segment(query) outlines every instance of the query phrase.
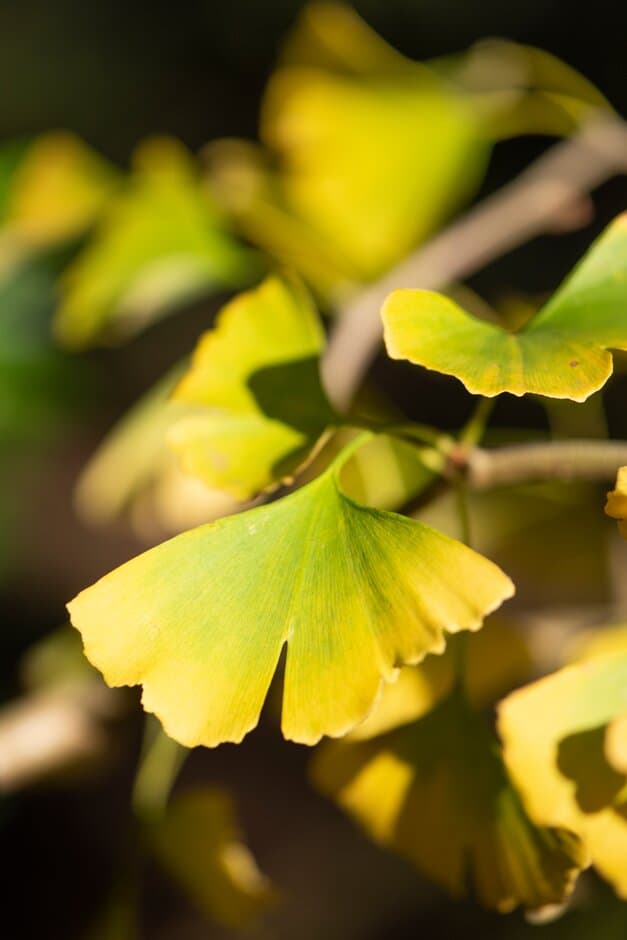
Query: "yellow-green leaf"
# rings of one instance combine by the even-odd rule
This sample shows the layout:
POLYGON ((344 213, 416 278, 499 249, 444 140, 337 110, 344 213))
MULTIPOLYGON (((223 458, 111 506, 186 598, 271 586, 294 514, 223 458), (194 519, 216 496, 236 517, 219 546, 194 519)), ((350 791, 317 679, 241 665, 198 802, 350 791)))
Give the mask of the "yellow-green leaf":
POLYGON ((608 493, 605 509, 606 514, 617 520, 619 529, 624 538, 627 538, 627 467, 621 467, 618 472, 615 489, 608 493))
POLYGON ((145 142, 136 153, 134 170, 126 186, 113 201, 94 237, 68 270, 62 284, 61 301, 56 320, 57 336, 71 347, 82 347, 106 337, 116 336, 137 330, 176 304, 214 288, 239 286, 256 273, 256 264, 251 255, 225 231, 223 222, 202 187, 192 158, 177 141, 165 138, 145 142))
POLYGON ((233 928, 246 926, 275 900, 275 894, 269 882, 259 869, 252 854, 242 839, 231 798, 222 790, 203 788, 183 792, 170 803, 162 819, 152 827, 149 833, 151 844, 163 866, 182 887, 199 910, 211 919, 233 928))
POLYGON ((568 895, 578 872, 587 862, 576 836, 560 828, 538 828, 529 821, 507 776, 497 745, 478 715, 455 692, 424 717, 384 736, 365 741, 325 742, 313 758, 313 778, 321 790, 333 798, 366 829, 372 838, 409 859, 418 869, 458 898, 472 891, 483 905, 505 912, 521 905, 534 910, 563 901, 568 895))
POLYGON ((279 155, 282 166, 279 189, 292 212, 307 223, 355 280, 366 280, 379 274, 426 236, 478 185, 487 159, 488 147, 473 106, 426 67, 410 62, 405 70, 366 78, 300 66, 285 66, 272 78, 264 104, 261 138, 279 155))
POLYGON ((480 628, 483 618, 513 593, 513 585, 500 569, 465 546, 409 518, 360 506, 342 493, 337 476, 346 452, 317 479, 280 501, 186 532, 126 563, 77 596, 69 605, 72 622, 82 633, 88 659, 102 671, 109 685, 143 684, 143 707, 156 713, 170 736, 189 746, 241 740, 256 724, 283 647, 287 645, 282 724, 286 738, 313 745, 322 735, 341 736, 365 718, 379 695, 382 679, 394 680, 399 664, 420 662, 427 653, 445 649, 445 634, 480 628))
POLYGON ((388 297, 382 311, 387 351, 393 359, 403 359, 459 378, 470 392, 492 397, 506 391, 518 395, 533 393, 549 397, 583 401, 605 384, 613 369, 611 349, 627 350, 627 215, 622 215, 610 225, 551 299, 530 322, 517 332, 509 332, 497 325, 477 319, 445 296, 425 290, 397 290, 388 297))
POLYGON ((538 824, 564 826, 580 835, 598 871, 610 881, 621 896, 627 897, 627 778, 624 764, 627 705, 627 653, 623 651, 598 656, 566 668, 512 694, 501 703, 499 723, 507 765, 530 815, 538 824))
POLYGON ((75 136, 65 132, 55 132, 38 137, 28 148, 11 178, 3 219, 6 230, 1 237, 17 240, 22 248, 34 250, 69 239, 79 234, 98 217, 118 183, 118 176, 110 165, 75 136))
POLYGON ((197 406, 196 411, 178 422, 169 431, 169 441, 180 456, 184 469, 210 486, 225 490, 242 500, 290 476, 304 460, 326 427, 335 420, 320 383, 318 360, 325 341, 322 327, 308 294, 299 282, 274 276, 266 279, 258 288, 235 297, 220 313, 216 326, 200 339, 190 368, 174 392, 175 400, 197 406))
POLYGON ((473 707, 479 709, 494 705, 497 699, 529 677, 532 668, 530 651, 520 630, 500 615, 489 618, 481 630, 470 638, 451 638, 443 655, 428 655, 422 664, 402 669, 396 682, 386 685, 379 700, 370 715, 347 736, 350 740, 366 740, 421 718, 453 691, 457 678, 460 651, 457 644, 465 643, 465 685, 468 698, 473 707))

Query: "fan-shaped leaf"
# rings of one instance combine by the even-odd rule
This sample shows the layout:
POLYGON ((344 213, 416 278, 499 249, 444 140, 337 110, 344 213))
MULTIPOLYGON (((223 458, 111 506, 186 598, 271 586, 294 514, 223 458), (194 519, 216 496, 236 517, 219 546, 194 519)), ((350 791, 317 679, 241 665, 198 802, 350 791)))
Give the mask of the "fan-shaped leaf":
POLYGON ((622 215, 610 225, 554 296, 528 324, 517 333, 510 333, 498 326, 473 317, 448 298, 428 290, 397 290, 388 297, 382 311, 387 351, 392 358, 403 359, 459 378, 470 392, 492 397, 506 391, 519 396, 528 393, 582 401, 603 386, 613 371, 610 349, 627 350, 627 215, 622 215))
POLYGON ((580 835, 590 854, 593 863, 623 897, 627 897, 627 777, 623 759, 627 742, 625 723, 627 712, 627 653, 623 651, 598 656, 564 669, 509 696, 501 705, 499 723, 507 765, 529 813, 538 824, 564 826, 580 835))
POLYGON ((323 735, 340 736, 366 717, 378 695, 382 679, 393 680, 398 664, 419 662, 427 652, 444 650, 446 632, 480 628, 483 617, 513 593, 512 583, 496 566, 461 544, 411 519, 358 505, 340 491, 337 476, 344 454, 316 480, 280 501, 187 532, 126 563, 75 598, 69 606, 73 623, 83 634, 87 656, 111 685, 143 684, 145 709, 156 712, 170 736, 188 745, 238 741, 255 726, 284 644, 288 644, 282 725, 285 737, 312 745, 323 735))
POLYGON ((418 869, 459 898, 472 888, 483 904, 505 912, 521 904, 532 910, 563 901, 570 891, 577 873, 587 862, 576 837, 564 830, 535 827, 528 819, 508 779, 495 741, 479 716, 467 706, 456 692, 421 719, 370 741, 324 743, 313 759, 313 776, 319 787, 358 820, 375 840, 394 849, 414 863, 418 869))
POLYGON ((185 470, 212 486, 224 489, 242 500, 290 476, 309 452, 323 431, 335 418, 322 389, 317 360, 324 343, 324 332, 308 294, 299 282, 271 276, 261 286, 234 299, 220 313, 216 327, 201 338, 191 366, 173 394, 178 401, 199 406, 198 411, 173 425, 168 438, 181 457, 185 470))

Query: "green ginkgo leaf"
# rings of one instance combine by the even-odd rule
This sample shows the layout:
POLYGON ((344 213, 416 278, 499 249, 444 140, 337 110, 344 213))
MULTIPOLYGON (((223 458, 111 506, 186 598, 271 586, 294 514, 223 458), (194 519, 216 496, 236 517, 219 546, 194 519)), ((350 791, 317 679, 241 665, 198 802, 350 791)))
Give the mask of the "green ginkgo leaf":
POLYGON ((257 260, 225 230, 224 221, 203 189, 193 159, 177 141, 165 138, 143 143, 135 155, 134 170, 127 184, 111 203, 94 237, 68 270, 61 286, 61 300, 56 319, 56 334, 68 346, 81 347, 108 337, 136 331, 175 305, 212 289, 241 286, 258 272, 257 260))
POLYGON ((324 429, 336 419, 320 384, 319 356, 324 344, 324 333, 316 311, 304 287, 296 280, 270 276, 257 288, 236 297, 220 312, 216 327, 201 337, 190 368, 173 393, 176 401, 198 406, 196 412, 175 423, 169 432, 169 440, 181 458, 184 469, 210 485, 224 490, 242 500, 291 476, 311 450, 324 429))
POLYGON ((164 867, 181 886, 201 912, 211 919, 233 928, 247 925, 277 898, 269 882, 258 868, 254 858, 241 836, 231 798, 222 790, 204 788, 187 791, 173 799, 163 817, 149 829, 150 844, 164 867))
POLYGON ((464 897, 470 889, 484 905, 504 912, 521 905, 534 910, 564 901, 586 859, 577 838, 565 829, 536 827, 527 817, 517 795, 509 781, 495 740, 484 725, 482 717, 470 708, 459 693, 455 692, 422 718, 372 740, 325 742, 313 758, 313 777, 320 789, 339 803, 378 842, 395 850, 456 897, 464 897))
POLYGON ((484 617, 513 593, 511 581, 494 564, 458 542, 406 517, 362 506, 344 495, 338 484, 338 471, 350 452, 346 450, 320 477, 282 500, 191 530, 133 559, 78 595, 69 605, 72 622, 82 633, 87 656, 111 685, 143 685, 143 706, 159 716, 169 736, 189 746, 241 740, 256 724, 283 647, 287 644, 282 723, 284 737, 312 745, 323 735, 341 736, 366 717, 378 696, 382 681, 395 679, 398 665, 418 662, 428 653, 445 649, 445 633, 479 629, 484 617))
POLYGON ((538 824, 564 826, 580 836, 599 872, 611 882, 622 897, 627 897, 627 768, 624 760, 627 749, 627 651, 624 632, 618 636, 624 649, 599 655, 567 667, 510 695, 500 706, 499 727, 508 768, 530 815, 538 824))
POLYGON ((445 296, 430 291, 405 289, 394 291, 385 302, 382 312, 388 354, 395 359, 404 359, 460 379, 470 392, 492 397, 506 391, 518 395, 533 393, 549 397, 583 401, 605 384, 613 369, 611 349, 627 350, 627 215, 621 215, 610 225, 551 299, 530 322, 517 332, 508 332, 499 326, 475 318, 445 296))

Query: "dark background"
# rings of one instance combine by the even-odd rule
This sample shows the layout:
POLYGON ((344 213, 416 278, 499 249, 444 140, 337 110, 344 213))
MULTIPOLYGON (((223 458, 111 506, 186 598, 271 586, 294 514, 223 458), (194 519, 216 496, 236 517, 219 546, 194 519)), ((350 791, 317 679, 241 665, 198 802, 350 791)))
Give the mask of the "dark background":
MULTIPOLYGON (((255 137, 259 99, 282 37, 303 4, 292 0, 82 2, 75 0, 0 1, 0 140, 66 127, 124 166, 135 144, 147 135, 164 132, 178 136, 193 149, 221 136, 255 137)), ((227 783, 235 793, 249 839, 263 868, 278 882, 286 897, 283 913, 263 936, 289 940, 330 937, 364 940, 447 937, 558 937, 552 928, 525 928, 519 915, 503 918, 482 913, 472 906, 452 904, 418 879, 405 863, 374 848, 338 811, 311 792, 304 781, 307 752, 281 742, 268 722, 241 746, 192 755, 182 779, 227 783)), ((20 562, 0 597, 2 691, 6 697, 17 689, 16 661, 28 644, 64 620, 63 602, 80 588, 136 550, 129 537, 116 533, 100 537, 82 527, 72 515, 71 489, 81 465, 106 428, 191 343, 218 303, 213 301, 157 326, 122 350, 89 356, 92 373, 81 412, 65 436, 47 449, 45 462, 26 472, 30 483, 20 509, 20 527, 14 543, 20 562)), ((2 856, 7 864, 0 878, 0 936, 12 940, 70 940, 79 937, 105 895, 122 839, 131 767, 78 787, 36 790, 3 804, 2 856)), ((475 40, 497 35, 539 46, 561 57, 595 82, 620 113, 627 114, 627 2, 603 0, 582 7, 559 0, 480 0, 375 0, 354 4, 371 25, 407 55, 420 60, 462 50, 475 40)), ((620 179, 607 184, 594 196, 598 212, 592 227, 564 237, 539 239, 487 269, 472 283, 489 297, 506 288, 540 292, 552 289, 605 223, 627 205, 627 185, 620 179)), ((456 386, 380 361, 374 374, 414 418, 457 427, 468 410, 468 399, 456 386)), ((146 935, 151 940, 190 940, 229 936, 204 924, 156 873, 148 872, 145 909, 146 935)), ((483 192, 507 181, 547 145, 543 139, 498 144, 483 192)), ((497 422, 543 427, 541 408, 509 399, 497 409, 497 422)), ((607 394, 613 432, 625 435, 624 383, 607 394)), ((591 937, 600 930, 583 919, 576 933, 569 920, 559 928, 559 937, 591 937)), ((627 916, 618 913, 615 937, 627 936, 627 916)))

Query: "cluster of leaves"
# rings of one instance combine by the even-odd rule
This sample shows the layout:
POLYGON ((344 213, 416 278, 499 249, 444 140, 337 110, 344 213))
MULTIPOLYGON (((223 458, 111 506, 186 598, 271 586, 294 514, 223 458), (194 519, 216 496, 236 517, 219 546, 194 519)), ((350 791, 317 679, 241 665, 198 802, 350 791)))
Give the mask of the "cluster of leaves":
MULTIPOLYGON (((48 137, 13 154, 2 191, 7 253, 19 266, 51 246, 71 246, 56 274, 55 335, 72 350, 124 338, 198 294, 256 284, 227 303, 193 352, 138 404, 98 451, 79 486, 79 505, 94 518, 105 521, 134 506, 151 489, 179 505, 184 489, 200 516, 225 518, 187 530, 162 543, 133 559, 78 595, 68 607, 89 659, 113 686, 142 684, 144 708, 158 716, 168 735, 187 747, 237 741, 256 726, 274 676, 281 678, 283 736, 310 746, 329 736, 313 757, 312 778, 378 841, 395 849, 457 897, 472 888, 482 903, 501 911, 561 904, 590 860, 625 895, 625 654, 615 647, 503 699, 496 735, 485 711, 532 672, 528 650, 509 623, 484 619, 514 593, 512 580, 482 553, 397 509, 450 469, 449 455, 485 431, 484 405, 458 441, 434 429, 399 422, 389 409, 363 408, 340 416, 327 398, 319 372, 326 336, 321 316, 402 258, 479 188, 494 141, 521 131, 568 132, 607 104, 586 81, 546 54, 505 43, 486 43, 454 59, 419 65, 402 57, 342 6, 319 2, 306 10, 287 46, 262 106, 261 145, 221 140, 205 150, 205 170, 173 140, 144 143, 126 180, 72 137, 48 137)), ((393 291, 381 309, 388 355, 461 379, 470 392, 489 397, 506 392, 582 402, 608 382, 614 350, 627 350, 627 223, 619 216, 540 311, 518 330, 479 318, 440 293, 412 290, 393 291)), ((214 915, 228 921, 234 907, 221 880, 238 839, 230 805, 221 794, 200 793, 175 800, 154 831, 155 851, 214 915)), ((269 891, 257 876, 236 882, 242 910, 262 904, 269 891)), ((625 519, 624 477, 609 503, 612 514, 625 519)))

